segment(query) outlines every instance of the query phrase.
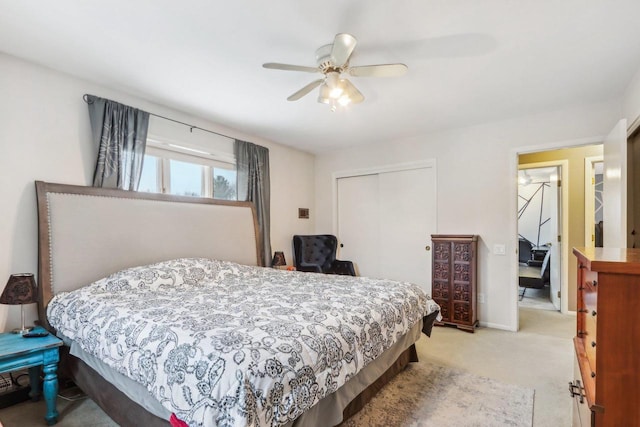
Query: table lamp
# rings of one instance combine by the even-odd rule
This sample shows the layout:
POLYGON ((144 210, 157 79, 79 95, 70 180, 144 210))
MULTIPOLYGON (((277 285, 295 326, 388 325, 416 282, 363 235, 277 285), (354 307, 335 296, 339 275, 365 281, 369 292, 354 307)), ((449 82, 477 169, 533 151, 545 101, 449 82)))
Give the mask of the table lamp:
POLYGON ((285 266, 286 262, 284 254, 282 251, 276 251, 274 254, 272 262, 272 267, 285 266))
POLYGON ((13 330, 14 333, 24 334, 34 327, 25 327, 24 308, 24 304, 37 303, 36 283, 33 274, 29 273, 23 273, 21 274, 15 274, 11 275, 0 297, 0 304, 15 305, 21 305, 21 328, 13 330))

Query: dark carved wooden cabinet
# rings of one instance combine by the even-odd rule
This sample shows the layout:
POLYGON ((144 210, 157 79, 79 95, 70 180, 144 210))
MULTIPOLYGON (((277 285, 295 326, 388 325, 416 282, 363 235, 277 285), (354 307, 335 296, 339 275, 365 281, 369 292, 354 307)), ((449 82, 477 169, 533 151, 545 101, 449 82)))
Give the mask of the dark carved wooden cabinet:
POLYGON ((432 280, 432 297, 441 307, 442 321, 435 324, 453 325, 468 332, 473 332, 478 323, 477 314, 476 292, 477 288, 476 282, 477 268, 477 245, 478 235, 432 235, 433 249, 432 280))
POLYGON ((584 248, 574 248, 578 263, 576 335, 574 339, 575 357, 575 378, 569 385, 570 394, 574 399, 573 426, 640 426, 640 249, 584 248))

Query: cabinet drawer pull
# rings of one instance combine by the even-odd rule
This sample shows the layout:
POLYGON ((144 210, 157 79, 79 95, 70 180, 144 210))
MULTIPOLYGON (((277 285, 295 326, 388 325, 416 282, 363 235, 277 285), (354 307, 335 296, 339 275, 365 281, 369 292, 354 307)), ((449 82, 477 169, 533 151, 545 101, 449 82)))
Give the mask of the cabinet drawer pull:
POLYGON ((597 314, 597 313, 594 309, 591 314, 595 317, 597 314))
POLYGON ((595 372, 591 372, 591 378, 595 378, 596 377, 596 373, 595 372))
POLYGON ((596 342, 594 341, 592 341, 591 344, 592 347, 596 347, 596 342))
POLYGON ((573 382, 569 382, 569 390, 571 398, 573 398, 577 396, 579 397, 579 401, 581 404, 584 403, 584 395, 582 391, 583 389, 581 385, 580 380, 576 380, 574 385, 574 383, 573 382))
POLYGON ((595 280, 592 281, 592 286, 595 287, 597 286, 598 282, 595 280))

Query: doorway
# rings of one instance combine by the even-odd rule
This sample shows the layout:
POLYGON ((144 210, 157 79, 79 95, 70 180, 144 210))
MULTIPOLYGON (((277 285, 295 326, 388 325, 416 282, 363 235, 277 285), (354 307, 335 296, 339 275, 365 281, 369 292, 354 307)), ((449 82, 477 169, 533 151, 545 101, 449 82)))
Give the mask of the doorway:
POLYGON ((519 166, 518 191, 518 211, 519 269, 520 307, 559 311, 561 310, 561 276, 562 220, 562 164, 544 166, 525 164, 519 166))
POLYGON ((603 178, 604 167, 603 156, 593 156, 585 158, 585 232, 584 247, 603 247, 604 230, 603 223, 603 214, 604 210, 603 206, 604 200, 603 194, 604 188, 604 176, 603 178))

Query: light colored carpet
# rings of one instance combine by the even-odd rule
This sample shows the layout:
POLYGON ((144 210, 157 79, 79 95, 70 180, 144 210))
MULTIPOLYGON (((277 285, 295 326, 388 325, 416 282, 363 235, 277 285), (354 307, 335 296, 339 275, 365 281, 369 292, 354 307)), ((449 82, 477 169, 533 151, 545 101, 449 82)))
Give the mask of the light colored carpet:
MULTIPOLYGON (((546 310, 558 311, 554 306, 550 298, 550 288, 546 285, 543 289, 527 288, 524 297, 518 304, 520 308, 530 308, 546 310)), ((523 288, 519 288, 519 293, 522 293, 523 288)))
MULTIPOLYGON (((91 399, 83 399, 72 402, 59 398, 57 400, 57 408, 60 415, 56 427, 117 427, 117 424, 110 419, 91 399)), ((26 427, 47 426, 44 417, 46 412, 46 408, 43 400, 33 403, 28 401, 0 410, 0 421, 4 427, 26 427)))
POLYGON ((555 311, 521 308, 519 312, 520 316, 520 329, 518 333, 483 327, 477 328, 475 333, 469 334, 453 328, 441 327, 434 330, 431 338, 423 337, 417 342, 418 354, 421 361, 428 361, 507 383, 535 389, 534 414, 533 427, 566 427, 572 425, 571 416, 572 401, 567 391, 567 383, 573 380, 573 357, 574 352, 572 338, 575 334, 576 315, 565 315, 555 311))
POLYGON ((423 361, 411 364, 372 399, 361 411, 340 426, 351 427, 395 426, 399 427, 448 426, 464 427, 479 426, 532 426, 534 390, 520 386, 502 383, 491 379, 470 374, 464 371, 423 361))

